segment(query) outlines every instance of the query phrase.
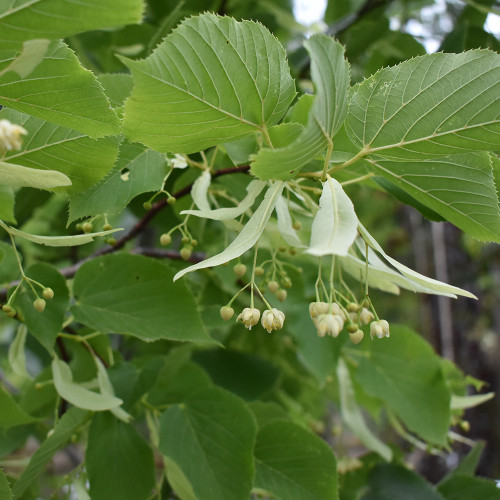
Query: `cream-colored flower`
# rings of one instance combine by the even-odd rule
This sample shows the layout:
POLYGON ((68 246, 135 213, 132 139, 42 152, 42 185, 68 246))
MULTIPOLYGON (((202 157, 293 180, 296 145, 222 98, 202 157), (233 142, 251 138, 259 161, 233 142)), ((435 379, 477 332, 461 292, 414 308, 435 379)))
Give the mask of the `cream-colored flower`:
POLYGON ((259 322, 260 316, 260 311, 255 308, 248 308, 248 307, 243 309, 243 310, 238 316, 236 321, 241 321, 249 330, 259 322))
POLYGON ((179 154, 175 154, 173 159, 169 159, 170 164, 173 168, 182 169, 187 168, 188 164, 184 156, 179 154))
POLYGON ((285 314, 281 311, 275 308, 271 308, 273 309, 263 311, 261 324, 269 333, 274 330, 280 330, 283 326, 285 318, 285 314))
POLYGON ((389 324, 386 320, 379 320, 377 321, 373 321, 370 325, 370 335, 372 339, 375 335, 377 338, 390 337, 389 324))
POLYGON ((25 135, 29 132, 21 126, 11 123, 9 120, 3 119, 0 122, 0 153, 3 153, 7 151, 20 150, 22 143, 22 135, 25 135))
POLYGON ((329 335, 335 338, 338 336, 342 329, 344 324, 342 317, 340 315, 328 314, 323 314, 317 317, 317 329, 319 337, 324 337, 325 335, 329 335))
POLYGON ((311 319, 314 321, 319 315, 328 313, 329 311, 329 304, 325 302, 312 302, 309 306, 309 311, 311 319))
POLYGON ((368 309, 364 307, 360 311, 359 316, 359 320, 361 324, 369 324, 370 322, 374 320, 374 314, 368 309))

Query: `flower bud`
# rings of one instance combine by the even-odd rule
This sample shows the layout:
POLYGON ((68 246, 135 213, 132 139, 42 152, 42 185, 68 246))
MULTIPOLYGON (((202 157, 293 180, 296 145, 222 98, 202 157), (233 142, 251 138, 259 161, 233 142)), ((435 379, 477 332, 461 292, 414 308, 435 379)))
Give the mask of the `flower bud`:
POLYGON ((183 260, 187 260, 191 257, 192 253, 192 248, 189 246, 184 246, 180 251, 180 255, 183 260))
POLYGON ((22 135, 26 135, 28 133, 27 130, 20 126, 12 123, 9 120, 3 119, 0 122, 0 155, 7 151, 20 150, 22 143, 22 135))
POLYGON ((14 308, 11 308, 9 312, 6 313, 6 316, 10 318, 14 318, 16 316, 17 312, 14 308))
POLYGON ((352 302, 348 304, 346 308, 348 312, 355 312, 357 313, 359 309, 359 305, 353 302, 352 302))
POLYGON ((365 307, 364 306, 359 314, 359 319, 362 325, 363 324, 368 324, 372 321, 374 320, 374 314, 370 310, 365 307))
POLYGON ((183 244, 185 244, 189 243, 190 240, 188 236, 183 236, 181 240, 182 245, 183 244))
POLYGON ((54 296, 54 291, 49 287, 48 287, 44 289, 42 293, 43 298, 47 300, 51 300, 54 296))
POLYGON ((110 237, 105 240, 106 244, 111 245, 109 246, 114 246, 116 243, 116 239, 114 237, 110 237))
POLYGON ((370 334, 372 338, 375 336, 379 338, 388 337, 390 336, 389 325, 389 323, 385 320, 380 320, 376 321, 373 321, 370 325, 370 334))
POLYGON ((300 230, 302 226, 301 222, 299 221, 294 221, 292 224, 293 229, 298 230, 300 230))
POLYGON ((264 270, 262 267, 258 266, 259 267, 256 267, 254 271, 256 276, 263 276, 265 271, 264 270))
POLYGON ((272 293, 276 293, 279 289, 279 283, 276 281, 273 280, 268 283, 268 290, 272 293))
POLYGON ((112 228, 111 224, 107 223, 105 224, 104 224, 102 229, 104 230, 102 231, 108 231, 112 229, 112 228))
POLYGON ((167 246, 171 243, 172 239, 172 237, 167 233, 163 233, 160 237, 160 241, 161 245, 166 246, 167 246))
POLYGON ((357 344, 358 344, 362 341, 364 336, 364 332, 361 330, 359 329, 354 332, 349 332, 349 337, 352 343, 357 344))
POLYGON ((328 313, 329 311, 329 304, 325 302, 312 302, 309 306, 309 311, 311 319, 317 318, 319 315, 328 313))
POLYGON ((5 304, 2 306, 2 310, 6 313, 8 313, 12 311, 12 309, 10 305, 6 304, 5 304))
POLYGON ((236 321, 240 321, 244 324, 247 329, 251 330, 252 326, 255 326, 259 322, 260 316, 260 311, 255 308, 248 308, 248 307, 243 309, 243 310, 238 316, 236 321))
POLYGON ((272 310, 265 310, 262 316, 262 322, 261 320, 262 325, 269 333, 274 330, 279 330, 283 327, 285 316, 283 312, 275 308, 270 309, 272 310))
POLYGON ((287 297, 287 293, 286 290, 282 289, 280 289, 276 292, 276 296, 277 298, 280 302, 284 302, 285 301, 287 297))
POLYGON ((171 206, 176 203, 176 198, 172 196, 169 196, 167 199, 167 204, 171 206))
POLYGON ((149 201, 143 203, 143 208, 148 211, 151 210, 152 206, 152 203, 149 201))
POLYGON ((292 282, 290 278, 288 277, 284 277, 281 281, 283 287, 286 288, 291 288, 292 286, 292 282))
POLYGON ((86 222, 82 224, 82 231, 85 233, 90 233, 93 231, 93 227, 92 223, 88 222, 86 222))
POLYGON ((233 268, 234 273, 235 273, 238 278, 242 278, 245 274, 247 269, 246 265, 241 263, 237 263, 233 268))
POLYGON ((228 306, 222 306, 220 309, 220 313, 221 317, 224 321, 228 321, 229 320, 233 317, 234 313, 234 309, 232 307, 228 306))
POLYGON ((42 313, 44 310, 46 305, 46 301, 45 300, 41 298, 37 298, 33 303, 33 306, 38 312, 42 313))

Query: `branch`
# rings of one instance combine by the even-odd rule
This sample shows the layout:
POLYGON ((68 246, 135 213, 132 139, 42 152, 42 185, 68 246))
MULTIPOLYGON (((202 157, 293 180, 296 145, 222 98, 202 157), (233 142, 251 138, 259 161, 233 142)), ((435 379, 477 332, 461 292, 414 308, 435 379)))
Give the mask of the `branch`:
MULTIPOLYGON (((150 210, 127 232, 112 246, 105 246, 99 249, 89 256, 79 261, 72 265, 58 270, 66 278, 70 278, 74 276, 78 270, 84 263, 102 255, 112 253, 123 248, 125 244, 140 234, 148 225, 155 216, 168 205, 166 197, 154 204, 150 210)), ((173 250, 166 250, 151 248, 137 248, 131 251, 134 253, 158 258, 181 259, 180 252, 173 250)), ((250 168, 249 164, 240 166, 224 168, 213 172, 212 179, 225 175, 236 173, 247 173, 250 168)), ((192 183, 172 194, 177 200, 189 194, 194 183, 192 183)), ((0 301, 6 301, 8 290, 12 287, 19 285, 19 280, 10 283, 5 287, 0 290, 0 301)), ((198 252, 193 254, 188 261, 194 263, 201 261, 205 256, 198 252)))

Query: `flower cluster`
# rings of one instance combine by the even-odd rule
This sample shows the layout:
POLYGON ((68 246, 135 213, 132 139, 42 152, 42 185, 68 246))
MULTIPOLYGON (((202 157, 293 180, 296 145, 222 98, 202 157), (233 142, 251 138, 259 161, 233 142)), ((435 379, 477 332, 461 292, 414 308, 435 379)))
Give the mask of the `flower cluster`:
MULTIPOLYGON (((285 314, 281 311, 275 308, 266 309, 262 314, 262 318, 261 323, 264 329, 266 329, 269 333, 273 331, 282 329, 285 321, 285 314)), ((246 307, 237 317, 236 321, 242 322, 247 329, 251 330, 253 326, 257 325, 261 318, 261 314, 260 310, 254 307, 246 307)), ((234 314, 234 309, 228 305, 221 307, 220 312, 222 319, 226 321, 230 320, 234 314)))
POLYGON ((22 143, 22 135, 27 135, 27 130, 20 126, 12 123, 8 120, 4 119, 0 119, 0 154, 3 154, 7 151, 20 150, 22 143))

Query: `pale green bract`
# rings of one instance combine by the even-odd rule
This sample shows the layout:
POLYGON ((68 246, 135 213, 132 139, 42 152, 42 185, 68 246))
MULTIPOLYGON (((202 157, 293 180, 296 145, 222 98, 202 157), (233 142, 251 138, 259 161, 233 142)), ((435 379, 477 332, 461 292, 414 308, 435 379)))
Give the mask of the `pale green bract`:
POLYGON ((274 150, 270 149, 263 149, 255 156, 251 169, 252 173, 263 180, 272 179, 280 179, 285 180, 295 177, 299 170, 307 163, 326 148, 343 123, 347 110, 347 93, 349 86, 349 66, 344 57, 344 49, 339 43, 324 35, 314 35, 304 44, 311 57, 311 75, 316 91, 316 97, 309 113, 307 125, 300 135, 289 145, 274 150))
POLYGON ((319 204, 320 207, 313 221, 311 233, 311 241, 306 253, 319 257, 327 255, 334 255, 345 256, 352 245, 357 234, 357 227, 359 222, 354 209, 352 202, 343 189, 340 183, 335 179, 328 176, 323 185, 323 190, 319 204))
POLYGON ((258 195, 260 194, 266 185, 265 181, 256 180, 252 180, 246 187, 247 194, 237 206, 233 207, 227 207, 210 210, 185 210, 180 213, 183 215, 192 215, 208 219, 217 220, 224 220, 235 219, 247 211, 253 204, 258 195))
POLYGON ((353 142, 367 154, 372 153, 389 158, 410 159, 423 159, 472 151, 484 151, 500 149, 500 55, 486 50, 473 50, 460 54, 439 53, 418 57, 390 68, 383 69, 353 88, 350 94, 349 110, 346 121, 348 134, 353 142))
POLYGON ((118 407, 122 404, 122 400, 111 395, 107 394, 102 394, 94 392, 73 381, 73 376, 70 368, 67 363, 59 359, 52 360, 52 370, 54 381, 54 386, 61 397, 77 407, 94 411, 103 411, 118 407))
POLYGON ((50 189, 52 188, 71 185, 71 181, 67 176, 60 172, 53 170, 42 170, 30 168, 6 162, 0 161, 0 184, 15 187, 30 187, 42 189, 50 189))
POLYGON ((212 14, 205 14, 186 19, 156 48, 151 56, 142 61, 122 60, 131 70, 135 80, 135 86, 132 94, 125 103, 124 131, 131 140, 141 142, 161 152, 191 153, 233 140, 243 135, 264 130, 276 123, 284 114, 295 95, 294 83, 287 64, 284 50, 275 37, 262 25, 249 21, 238 22, 230 17, 222 17, 212 14))
POLYGON ((210 186, 211 180, 211 175, 209 170, 204 170, 201 175, 197 178, 193 184, 191 192, 192 199, 196 206, 202 211, 210 211, 210 206, 208 200, 208 190, 210 186))
POLYGON ((191 266, 177 273, 174 277, 174 281, 180 278, 187 273, 204 268, 217 266, 234 259, 240 256, 249 249, 256 243, 263 232, 275 206, 279 197, 283 190, 285 184, 279 180, 269 187, 262 202, 252 216, 238 235, 229 245, 224 251, 212 257, 191 266))
POLYGON ((76 246, 88 243, 94 240, 95 237, 105 236, 122 230, 122 228, 117 228, 106 231, 66 236, 46 236, 34 235, 17 229, 7 225, 0 220, 0 226, 2 228, 13 236, 20 237, 38 244, 55 247, 66 246, 76 246))
POLYGON ((354 389, 350 374, 344 359, 341 357, 338 361, 336 370, 338 379, 341 405, 341 411, 344 422, 349 428, 361 441, 367 448, 372 450, 388 461, 392 461, 392 449, 388 446, 376 436, 372 432, 366 423, 361 410, 356 401, 354 389))
POLYGON ((278 229, 281 235, 287 244, 297 248, 305 248, 306 246, 300 240, 295 229, 294 230, 288 204, 284 197, 280 195, 276 204, 275 210, 277 215, 278 229))

